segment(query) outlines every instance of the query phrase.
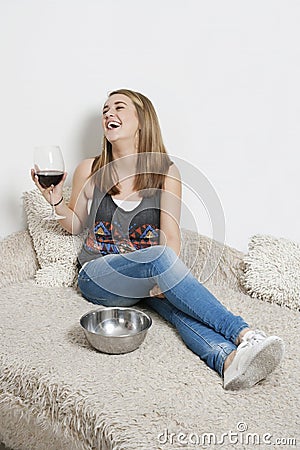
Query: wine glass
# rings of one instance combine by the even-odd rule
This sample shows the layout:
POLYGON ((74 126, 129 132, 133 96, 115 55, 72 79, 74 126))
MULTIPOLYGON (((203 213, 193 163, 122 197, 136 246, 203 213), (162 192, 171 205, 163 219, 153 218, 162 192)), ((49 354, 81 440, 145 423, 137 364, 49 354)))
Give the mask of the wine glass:
MULTIPOLYGON (((43 146, 35 147, 34 152, 34 167, 35 173, 38 177, 39 182, 42 187, 46 189, 53 185, 54 186, 60 183, 63 177, 65 169, 64 161, 60 146, 49 145, 47 146, 43 146)), ((43 220, 56 220, 63 219, 66 217, 56 214, 52 199, 53 190, 51 189, 49 192, 50 198, 50 202, 52 209, 51 214, 43 220)))

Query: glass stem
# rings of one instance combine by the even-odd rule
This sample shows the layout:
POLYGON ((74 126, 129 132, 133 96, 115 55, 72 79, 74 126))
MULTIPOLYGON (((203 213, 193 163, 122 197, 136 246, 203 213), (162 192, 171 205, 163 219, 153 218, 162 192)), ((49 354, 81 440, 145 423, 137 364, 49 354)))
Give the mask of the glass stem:
POLYGON ((50 198, 50 202, 52 210, 52 217, 56 216, 55 215, 55 210, 52 199, 52 193, 53 193, 51 189, 49 192, 50 198))

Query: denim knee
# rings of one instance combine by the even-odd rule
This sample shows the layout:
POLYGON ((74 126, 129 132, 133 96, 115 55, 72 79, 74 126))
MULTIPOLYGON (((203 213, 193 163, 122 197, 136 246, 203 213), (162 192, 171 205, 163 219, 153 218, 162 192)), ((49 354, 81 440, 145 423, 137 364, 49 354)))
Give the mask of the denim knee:
POLYGON ((145 249, 147 256, 147 260, 146 262, 150 263, 150 268, 151 276, 163 276, 170 272, 170 271, 174 272, 173 271, 176 265, 175 263, 180 259, 173 249, 167 246, 161 245, 158 245, 145 249))
POLYGON ((155 245, 141 250, 140 252, 145 254, 149 258, 149 262, 150 261, 156 260, 160 258, 164 258, 165 260, 170 262, 174 262, 178 257, 174 250, 170 247, 163 245, 155 245))
POLYGON ((136 298, 124 297, 117 295, 113 295, 109 292, 102 289, 100 290, 98 285, 96 290, 93 289, 94 281, 81 277, 78 280, 78 287, 83 297, 88 301, 96 305, 101 305, 107 307, 130 307, 136 304, 140 301, 140 298, 136 298))

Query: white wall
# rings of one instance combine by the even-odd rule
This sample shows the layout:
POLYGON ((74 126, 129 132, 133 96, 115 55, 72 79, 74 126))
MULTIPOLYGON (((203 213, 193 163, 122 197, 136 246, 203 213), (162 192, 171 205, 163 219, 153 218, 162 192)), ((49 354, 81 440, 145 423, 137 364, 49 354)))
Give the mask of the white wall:
MULTIPOLYGON (((300 240, 299 194, 300 110, 300 3, 296 0, 213 1, 193 0, 125 0, 104 1, 98 0, 0 0, 0 15, 1 81, 0 85, 1 145, 2 159, 0 179, 1 237, 23 228, 21 193, 33 187, 29 177, 33 146, 42 143, 53 143, 62 146, 69 175, 68 184, 76 164, 83 158, 98 153, 100 145, 100 111, 108 91, 125 86, 140 91, 150 97, 158 112, 165 141, 171 154, 191 163, 208 178, 221 202, 226 222, 226 243, 246 251, 249 237, 256 233, 265 233, 300 240)), ((185 188, 184 199, 195 212, 198 231, 211 236, 211 224, 204 205, 185 188)), ((188 222, 183 216, 183 226, 188 222)))

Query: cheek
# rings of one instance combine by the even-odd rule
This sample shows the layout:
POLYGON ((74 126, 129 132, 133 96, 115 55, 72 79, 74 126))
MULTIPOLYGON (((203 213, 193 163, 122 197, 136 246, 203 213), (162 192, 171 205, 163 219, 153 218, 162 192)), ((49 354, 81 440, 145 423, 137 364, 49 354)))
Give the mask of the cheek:
POLYGON ((126 121, 124 120, 122 127, 125 131, 126 130, 128 131, 126 132, 135 133, 139 126, 137 121, 135 118, 131 117, 132 118, 128 118, 126 121))
POLYGON ((134 130, 138 130, 139 126, 139 123, 137 117, 133 117, 132 120, 132 129, 134 130))

